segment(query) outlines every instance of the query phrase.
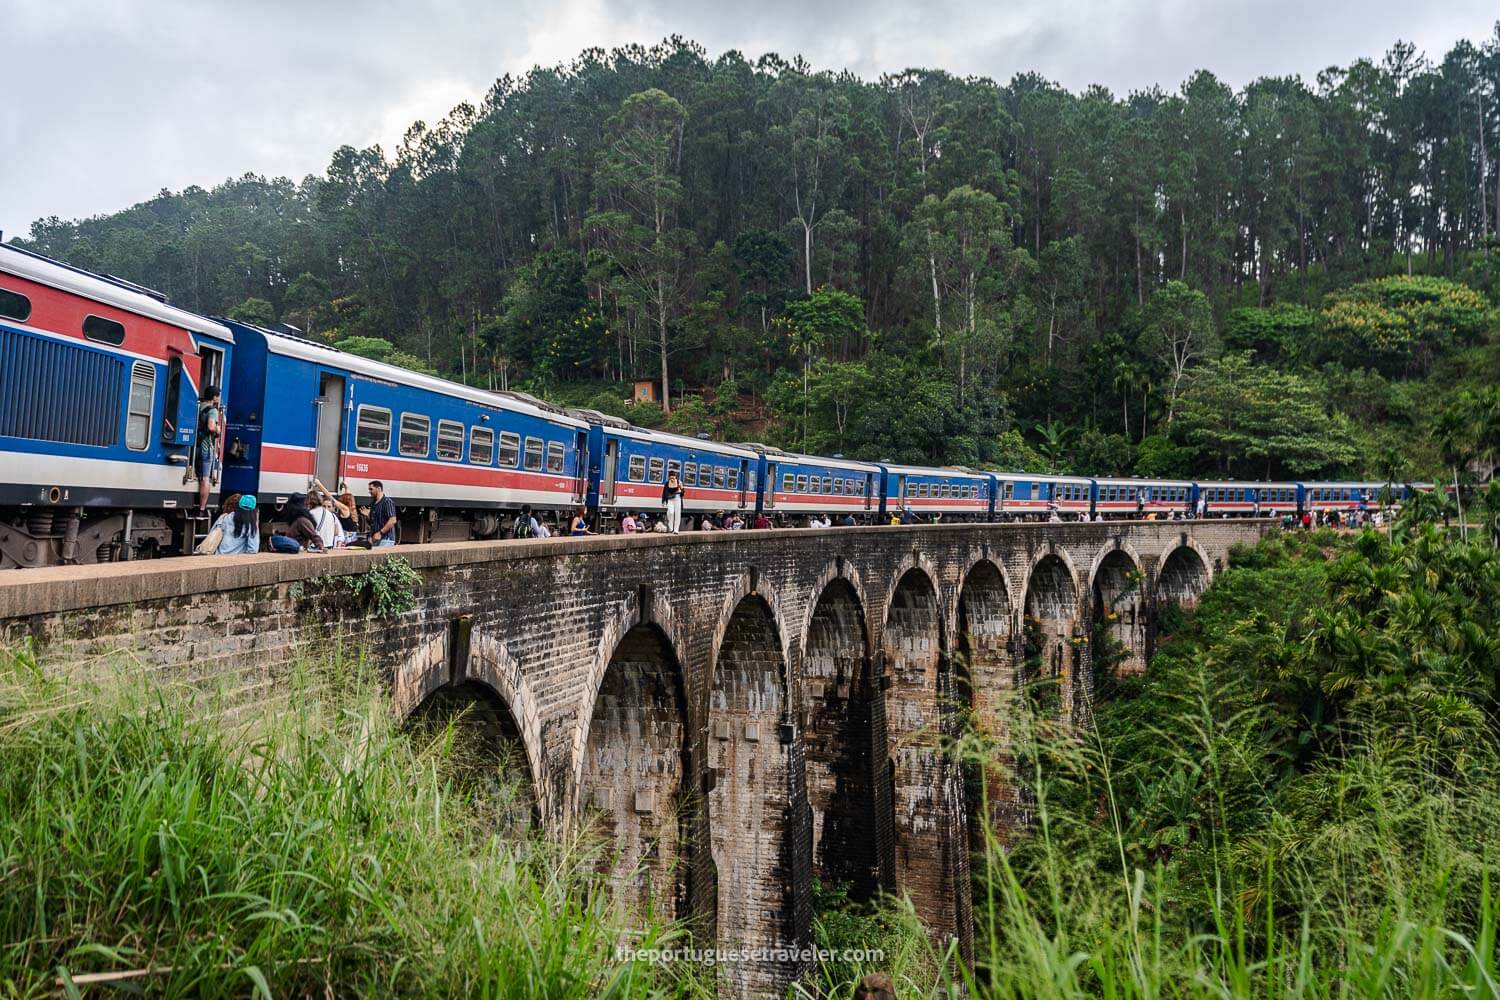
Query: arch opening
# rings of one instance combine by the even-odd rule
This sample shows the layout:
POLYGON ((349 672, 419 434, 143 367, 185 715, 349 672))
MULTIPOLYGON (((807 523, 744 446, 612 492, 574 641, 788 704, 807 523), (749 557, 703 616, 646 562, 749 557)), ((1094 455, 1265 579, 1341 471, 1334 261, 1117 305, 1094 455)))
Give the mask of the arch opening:
MULTIPOLYGON (((710 704, 707 761, 712 777, 707 798, 711 849, 717 876, 715 915, 718 942, 725 947, 766 947, 794 940, 791 850, 790 741, 783 741, 781 728, 788 706, 782 648, 773 612, 763 597, 752 594, 741 599, 731 615, 715 660, 710 704)), ((723 967, 728 980, 738 993, 784 989, 783 970, 771 965, 740 963, 723 967)))
POLYGON ((1055 706, 1044 701, 1043 708, 1055 708, 1065 721, 1072 719, 1075 679, 1080 660, 1074 640, 1078 638, 1078 598, 1072 572, 1066 563, 1055 554, 1049 554, 1036 563, 1028 578, 1025 602, 1026 630, 1026 681, 1051 678, 1056 684, 1055 706))
POLYGON ((1188 544, 1177 546, 1164 560, 1158 575, 1157 594, 1159 604, 1174 604, 1189 608, 1195 606, 1209 582, 1209 571, 1201 555, 1188 544))
POLYGON ((606 861, 616 879, 633 883, 633 891, 617 894, 639 909, 676 918, 686 916, 691 815, 686 793, 687 728, 678 662, 665 636, 655 625, 641 624, 630 629, 617 644, 606 669, 591 713, 578 795, 582 809, 596 824, 606 846, 612 850, 606 861))
POLYGON ((538 803, 521 732, 509 707, 501 696, 485 684, 467 681, 435 688, 408 714, 403 727, 412 737, 440 753, 443 768, 457 792, 467 800, 482 828, 519 839, 538 819, 538 803))
POLYGON ((1118 676, 1145 671, 1146 619, 1143 601, 1143 575, 1132 557, 1123 550, 1113 549, 1105 555, 1095 571, 1092 588, 1093 620, 1096 624, 1096 634, 1102 632, 1117 648, 1104 651, 1103 658, 1112 670, 1105 670, 1100 648, 1094 650, 1095 686, 1106 687, 1111 675, 1118 676))
POLYGON ((946 721, 943 702, 960 698, 945 647, 941 605, 931 578, 915 567, 901 577, 891 597, 882 634, 884 709, 888 737, 896 881, 937 931, 963 935, 967 896, 966 878, 968 845, 962 829, 964 812, 962 779, 942 747, 946 721))
POLYGON ((809 622, 803 671, 807 716, 804 734, 806 781, 812 816, 814 875, 827 885, 847 884, 851 898, 863 901, 873 896, 880 883, 880 857, 872 826, 875 813, 875 761, 885 762, 884 746, 875 746, 872 688, 863 608, 853 586, 842 579, 833 581, 820 595, 809 622))

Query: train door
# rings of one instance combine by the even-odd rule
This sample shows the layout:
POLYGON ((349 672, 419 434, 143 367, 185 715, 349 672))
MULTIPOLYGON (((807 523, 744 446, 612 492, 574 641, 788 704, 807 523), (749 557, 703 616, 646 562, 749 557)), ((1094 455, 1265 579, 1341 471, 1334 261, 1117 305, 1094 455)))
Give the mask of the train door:
POLYGON ((601 506, 614 504, 616 489, 616 478, 619 461, 619 449, 620 445, 618 439, 609 439, 605 445, 605 454, 601 474, 601 495, 600 500, 601 506))
POLYGON ((863 495, 863 502, 864 508, 867 512, 871 510, 873 501, 873 476, 867 472, 864 477, 862 489, 863 495))
POLYGON ((740 465, 738 507, 743 510, 746 505, 747 491, 752 485, 753 472, 750 470, 748 461, 742 459, 740 465))
POLYGON ((317 420, 315 474, 331 491, 339 489, 342 481, 341 470, 344 389, 345 381, 341 375, 325 373, 320 376, 320 395, 315 401, 317 408, 317 420))
POLYGON ((574 489, 574 502, 580 504, 584 502, 586 494, 589 459, 588 432, 584 430, 577 433, 576 438, 577 459, 578 463, 574 489))
POLYGON ((768 463, 765 480, 763 484, 765 509, 774 509, 776 491, 778 487, 778 463, 768 463))

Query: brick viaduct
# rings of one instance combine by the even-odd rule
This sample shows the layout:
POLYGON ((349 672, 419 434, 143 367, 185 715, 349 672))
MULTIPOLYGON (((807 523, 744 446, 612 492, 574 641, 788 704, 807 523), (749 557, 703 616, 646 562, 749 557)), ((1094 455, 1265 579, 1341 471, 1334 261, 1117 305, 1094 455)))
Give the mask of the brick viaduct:
MULTIPOLYGON (((1085 719, 1093 683, 1087 635, 1102 614, 1139 668, 1150 650, 1158 604, 1193 601, 1225 562, 1230 545, 1260 537, 1267 521, 1206 521, 839 528, 410 546, 399 551, 421 575, 415 608, 381 621, 337 577, 363 573, 387 554, 348 551, 320 557, 219 557, 18 571, 0 577, 0 644, 32 640, 43 664, 60 672, 127 656, 143 671, 274 709, 286 670, 313 650, 356 650, 382 666, 401 714, 438 701, 478 699, 500 723, 497 737, 520 745, 539 822, 555 830, 596 821, 617 849, 613 871, 630 888, 619 895, 687 919, 723 949, 807 942, 813 879, 846 881, 857 898, 883 888, 906 892, 933 930, 970 942, 967 879, 970 814, 963 777, 938 746, 955 704, 969 707, 981 726, 1004 733, 999 703, 1027 658, 1022 623, 1031 619, 1045 670, 1057 677, 1064 718, 1085 719)), ((782 992, 798 968, 767 961, 723 966, 726 992, 748 996, 782 992)))

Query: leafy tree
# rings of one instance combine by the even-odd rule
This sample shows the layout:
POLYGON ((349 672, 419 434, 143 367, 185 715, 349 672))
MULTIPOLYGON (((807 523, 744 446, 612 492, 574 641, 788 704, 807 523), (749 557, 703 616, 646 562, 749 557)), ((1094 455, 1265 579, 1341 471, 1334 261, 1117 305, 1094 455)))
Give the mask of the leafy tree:
POLYGON ((1284 474, 1299 476, 1335 472, 1352 464, 1357 455, 1352 439, 1352 429, 1343 415, 1330 415, 1323 407, 1324 390, 1316 381, 1251 363, 1248 355, 1228 355, 1194 371, 1181 398, 1180 409, 1172 432, 1226 474, 1272 479, 1284 474))
POLYGON ((1168 282, 1154 293, 1146 310, 1144 336, 1149 350, 1168 371, 1169 395, 1167 423, 1172 423, 1181 386, 1190 366, 1210 356, 1217 346, 1211 309, 1205 295, 1176 280, 1168 282))
POLYGON ((227 314, 230 319, 267 329, 276 323, 276 314, 273 305, 264 299, 256 298, 249 298, 233 308, 227 314))
POLYGON ((627 299, 645 311, 657 334, 663 411, 670 414, 669 331, 682 306, 688 282, 685 259, 693 244, 692 232, 675 224, 682 193, 677 161, 687 114, 679 102, 655 87, 627 97, 610 123, 615 140, 601 152, 597 177, 607 191, 605 206, 589 215, 589 227, 602 239, 619 271, 621 291, 627 299))
POLYGON ((1321 315, 1327 355, 1349 367, 1368 365, 1393 375, 1426 371, 1436 354, 1450 347, 1476 342, 1493 321, 1485 298, 1468 287, 1445 279, 1425 276, 1394 276, 1357 284, 1330 296, 1321 315))

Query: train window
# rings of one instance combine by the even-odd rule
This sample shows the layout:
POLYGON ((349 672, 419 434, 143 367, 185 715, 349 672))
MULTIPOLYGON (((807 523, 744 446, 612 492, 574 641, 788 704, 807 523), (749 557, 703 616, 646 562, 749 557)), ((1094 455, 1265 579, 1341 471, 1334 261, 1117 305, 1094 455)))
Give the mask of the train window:
POLYGON ((643 482, 645 478, 646 458, 641 455, 632 455, 629 459, 629 463, 627 477, 630 481, 639 482, 643 482))
POLYGON ((431 426, 430 418, 422 415, 404 413, 401 418, 398 445, 400 454, 407 456, 424 457, 428 454, 431 426))
POLYGON ((809 479, 809 493, 816 495, 822 495, 823 491, 822 486, 822 482, 819 477, 811 476, 809 479))
POLYGON ((500 433, 498 462, 501 467, 514 468, 518 466, 520 455, 520 438, 518 434, 510 432, 500 433))
POLYGON ((796 492, 801 493, 806 493, 808 488, 808 476, 799 474, 796 478, 796 492))
POLYGON ((525 440, 523 461, 524 469, 531 471, 540 471, 543 466, 544 443, 540 438, 527 436, 525 440))
POLYGON ((547 444, 547 470, 552 473, 559 474, 563 473, 565 469, 565 448, 562 442, 553 441, 547 444))
POLYGON ((21 294, 0 287, 0 317, 23 321, 29 318, 31 311, 31 304, 29 298, 21 294))
POLYGON ((93 315, 87 315, 83 323, 82 330, 86 339, 115 346, 122 345, 125 337, 125 328, 118 322, 93 315))
POLYGON ((391 440, 392 415, 390 410, 364 405, 357 409, 355 445, 357 449, 368 451, 389 452, 391 440))
POLYGON ((1015 483, 1008 481, 1004 483, 1004 488, 1003 499, 1014 499, 1014 491, 1015 483))
POLYGON ((154 366, 144 362, 135 362, 132 367, 127 412, 126 444, 129 449, 138 451, 145 450, 147 446, 154 400, 156 370, 154 366))
POLYGON ((738 490, 738 470, 732 468, 727 470, 726 475, 726 488, 730 490, 738 490))
POLYGON ((832 476, 825 476, 822 480, 823 494, 830 494, 833 492, 832 487, 832 476))
POLYGON ((675 474, 681 478, 681 463, 676 460, 667 461, 666 470, 668 478, 675 474))
POLYGON ((700 487, 711 487, 713 474, 711 466, 701 462, 698 466, 698 480, 700 487))
POLYGON ((794 489, 794 478, 792 474, 788 473, 782 475, 781 492, 791 493, 794 489))
POLYGON ((649 481, 655 483, 663 483, 664 461, 662 458, 651 458, 649 461, 649 481))
POLYGON ((685 464, 683 471, 683 482, 684 486, 697 486, 697 475, 696 464, 691 461, 685 464))
POLYGON ((469 462, 476 465, 489 466, 493 460, 493 451, 494 433, 492 429, 475 427, 471 430, 469 446, 469 462))
POLYGON ((438 423, 436 454, 438 459, 446 461, 461 461, 463 456, 464 434, 464 429, 462 424, 441 419, 438 423))
POLYGON ((721 489, 725 488, 726 478, 725 474, 726 470, 722 467, 714 467, 713 472, 713 480, 715 488, 721 489))
POLYGON ((833 481, 833 493, 836 495, 841 495, 845 493, 844 486, 845 482, 843 478, 839 477, 835 477, 833 481))

